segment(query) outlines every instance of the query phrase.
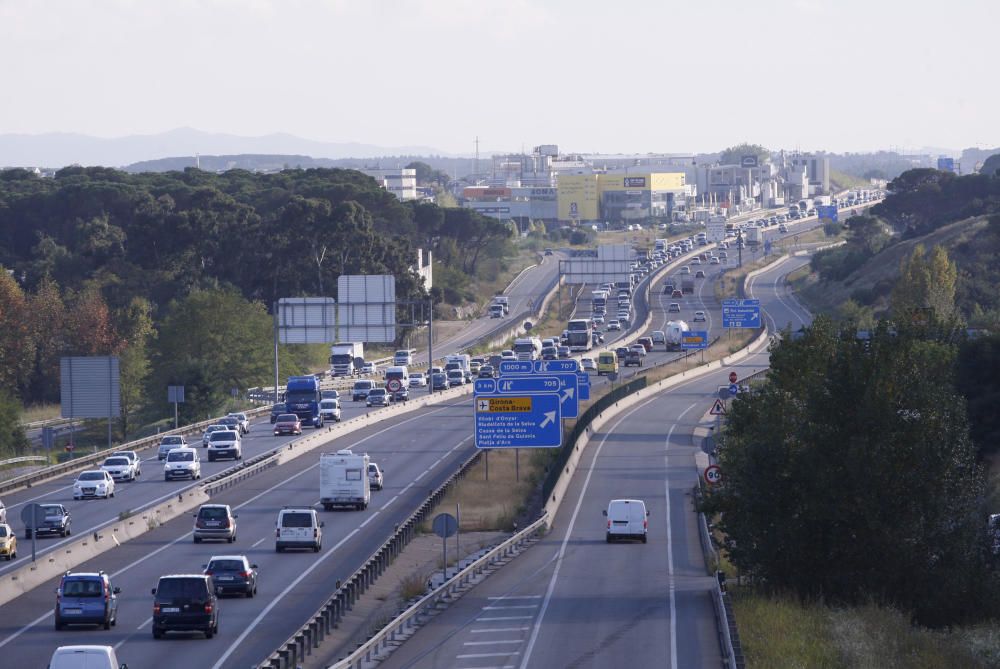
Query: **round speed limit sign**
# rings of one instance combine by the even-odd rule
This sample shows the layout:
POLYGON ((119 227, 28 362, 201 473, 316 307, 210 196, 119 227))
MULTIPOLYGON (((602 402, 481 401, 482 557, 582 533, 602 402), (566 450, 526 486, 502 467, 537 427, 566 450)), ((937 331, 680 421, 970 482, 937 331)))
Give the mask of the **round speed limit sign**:
POLYGON ((399 392, 402 388, 402 382, 398 379, 392 379, 387 382, 386 387, 390 392, 399 392))
POLYGON ((703 476, 705 481, 710 485, 719 485, 722 481, 722 471, 720 465, 709 465, 704 471, 703 476))

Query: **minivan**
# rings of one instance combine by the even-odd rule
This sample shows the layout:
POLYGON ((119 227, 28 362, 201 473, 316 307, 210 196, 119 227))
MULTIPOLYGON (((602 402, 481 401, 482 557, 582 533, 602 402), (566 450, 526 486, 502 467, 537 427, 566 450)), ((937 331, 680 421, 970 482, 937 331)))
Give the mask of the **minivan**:
POLYGON ((127 664, 118 662, 115 650, 112 646, 86 645, 59 646, 54 652, 48 664, 48 669, 127 669, 127 664))
POLYGON ((322 547, 322 530, 324 523, 318 519, 318 515, 315 509, 305 507, 303 508, 285 508, 280 511, 276 525, 276 537, 275 550, 280 553, 289 548, 310 548, 317 553, 322 547))
POLYGON ((607 543, 621 539, 638 539, 643 543, 647 543, 648 512, 643 501, 634 499, 618 499, 610 501, 604 514, 607 518, 606 539, 607 543))
POLYGON ((354 384, 352 392, 352 398, 354 402, 366 400, 369 393, 375 386, 374 380, 357 380, 354 384))
POLYGON ((602 375, 616 373, 618 372, 618 361, 616 353, 613 351, 604 351, 599 353, 597 363, 597 371, 599 376, 602 375))
POLYGON ((211 576, 200 574, 179 574, 161 576, 156 587, 151 590, 154 597, 152 624, 152 637, 159 640, 166 631, 202 631, 209 640, 218 632, 218 604, 215 585, 211 576))

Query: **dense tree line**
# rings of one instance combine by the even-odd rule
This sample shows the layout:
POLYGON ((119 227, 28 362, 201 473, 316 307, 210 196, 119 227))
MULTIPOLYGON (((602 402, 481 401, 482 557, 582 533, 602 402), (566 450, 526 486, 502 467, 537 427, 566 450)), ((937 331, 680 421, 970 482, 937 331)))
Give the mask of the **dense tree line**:
MULTIPOLYGON (((268 382, 271 343, 270 306, 280 297, 319 295, 335 297, 340 274, 394 274, 398 300, 422 299, 426 295, 412 267, 418 246, 431 251, 450 268, 455 284, 469 283, 482 269, 484 257, 501 258, 509 252, 510 227, 470 211, 441 209, 432 204, 404 204, 360 172, 340 169, 291 170, 265 175, 236 170, 217 175, 190 168, 182 172, 127 174, 113 169, 69 167, 46 179, 20 168, 0 172, 0 268, 0 346, 0 390, 23 403, 58 401, 60 356, 112 354, 122 357, 124 429, 146 410, 142 397, 163 395, 165 383, 186 383, 196 395, 201 414, 224 399, 230 390, 268 382)), ((307 362, 293 351, 287 353, 293 370, 307 362)))
POLYGON ((726 534, 725 546, 732 562, 763 587, 833 603, 886 602, 911 612, 922 624, 945 625, 996 616, 999 590, 987 533, 984 477, 969 432, 965 398, 956 389, 957 355, 954 321, 931 319, 881 321, 869 337, 859 338, 853 326, 840 327, 822 316, 795 338, 789 332, 772 350, 767 384, 734 400, 720 448, 725 484, 708 496, 706 509, 721 514, 719 526, 726 534))

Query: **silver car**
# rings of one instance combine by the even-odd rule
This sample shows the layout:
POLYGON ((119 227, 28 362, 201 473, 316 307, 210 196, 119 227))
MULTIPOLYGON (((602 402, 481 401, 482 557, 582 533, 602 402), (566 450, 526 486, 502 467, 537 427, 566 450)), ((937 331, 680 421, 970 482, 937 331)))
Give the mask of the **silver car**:
POLYGON ((188 445, 184 437, 179 435, 167 435, 161 439, 158 450, 158 460, 165 460, 169 452, 174 449, 187 447, 188 445))

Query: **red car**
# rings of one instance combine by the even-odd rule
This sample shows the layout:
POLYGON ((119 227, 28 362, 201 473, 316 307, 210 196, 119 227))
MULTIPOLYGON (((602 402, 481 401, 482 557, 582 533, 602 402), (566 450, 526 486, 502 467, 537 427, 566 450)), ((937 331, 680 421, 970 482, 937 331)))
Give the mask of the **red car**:
POLYGON ((302 434, 302 425, 298 416, 294 414, 280 414, 276 420, 274 428, 274 435, 277 436, 283 434, 287 434, 298 435, 302 434))

